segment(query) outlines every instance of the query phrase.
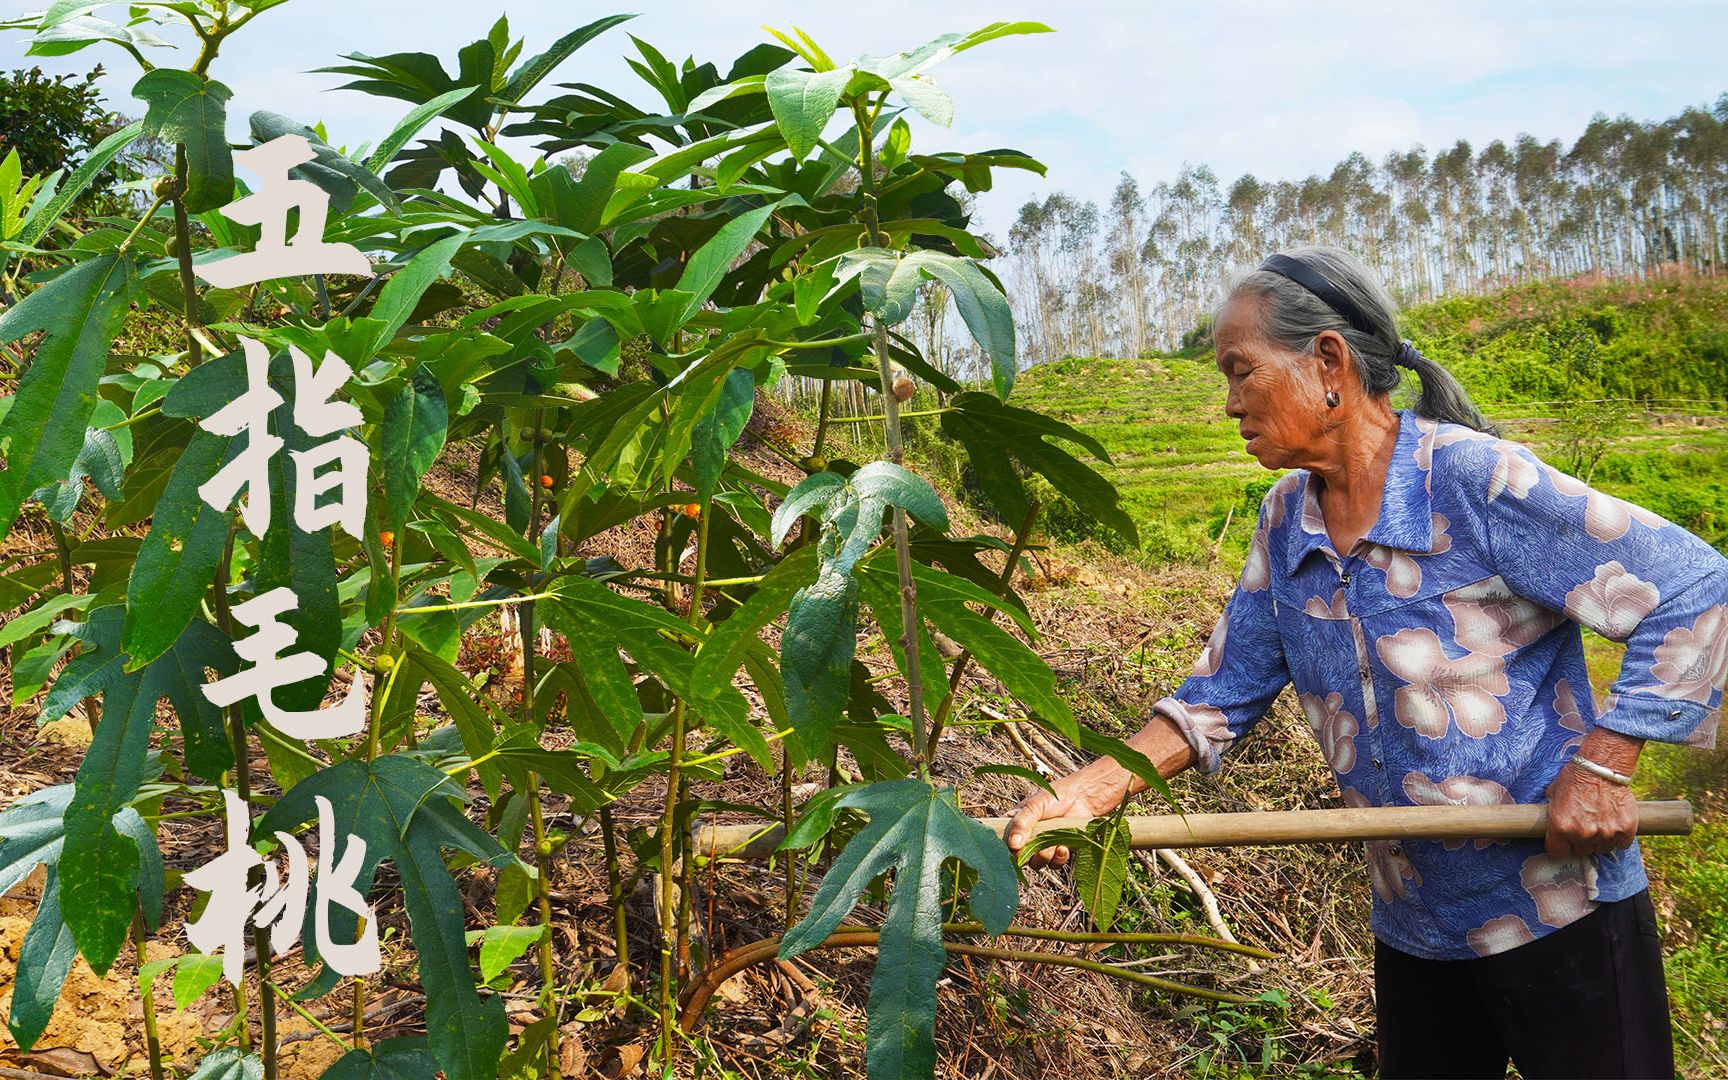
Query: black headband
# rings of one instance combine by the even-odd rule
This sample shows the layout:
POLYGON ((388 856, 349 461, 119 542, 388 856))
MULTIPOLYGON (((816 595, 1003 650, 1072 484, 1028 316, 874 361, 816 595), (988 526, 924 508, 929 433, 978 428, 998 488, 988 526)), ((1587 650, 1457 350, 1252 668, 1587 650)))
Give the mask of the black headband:
POLYGON ((1301 261, 1283 254, 1273 254, 1262 263, 1261 268, 1278 274, 1298 283, 1327 304, 1355 329, 1371 337, 1378 337, 1378 332, 1369 318, 1353 301, 1318 272, 1301 261))

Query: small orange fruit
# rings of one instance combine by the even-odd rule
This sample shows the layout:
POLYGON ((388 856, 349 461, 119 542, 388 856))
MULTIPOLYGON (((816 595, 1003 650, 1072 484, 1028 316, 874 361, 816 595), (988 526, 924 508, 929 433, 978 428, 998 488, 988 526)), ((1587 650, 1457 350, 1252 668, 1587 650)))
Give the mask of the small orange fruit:
POLYGON ((379 533, 379 540, 383 547, 388 548, 392 547, 394 542, 394 533, 389 530, 384 530, 379 533))
POLYGON ((552 476, 543 473, 540 478, 541 487, 549 489, 553 487, 554 481, 552 476))

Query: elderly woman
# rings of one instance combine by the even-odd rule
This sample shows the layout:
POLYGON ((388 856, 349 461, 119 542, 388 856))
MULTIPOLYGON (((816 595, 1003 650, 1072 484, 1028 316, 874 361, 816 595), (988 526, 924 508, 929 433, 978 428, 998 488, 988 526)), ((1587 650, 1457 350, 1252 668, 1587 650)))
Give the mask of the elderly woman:
MULTIPOLYGON (((1547 466, 1520 444, 1499 439, 1451 375, 1398 337, 1391 298, 1356 259, 1337 249, 1305 248, 1273 256, 1233 287, 1215 323, 1216 364, 1229 382, 1225 409, 1263 467, 1289 470, 1264 498, 1243 575, 1194 670, 1130 742, 1168 777, 1192 765, 1210 773, 1291 682, 1348 806, 1549 803, 1545 840, 1368 843, 1381 1076, 1504 1077, 1509 1057, 1525 1077, 1673 1077, 1672 1044, 1657 930, 1635 835, 1637 806, 1628 785, 1646 740, 1712 745, 1728 654, 1728 560, 1682 528, 1547 466), (1622 669, 1599 716, 1587 676, 1580 626, 1627 645, 1622 669), (1403 367, 1416 372, 1422 389, 1412 411, 1390 406, 1403 367)), ((1104 815, 1144 785, 1107 757, 1058 780, 1017 807, 1006 841, 1018 852, 1043 818, 1104 815)))

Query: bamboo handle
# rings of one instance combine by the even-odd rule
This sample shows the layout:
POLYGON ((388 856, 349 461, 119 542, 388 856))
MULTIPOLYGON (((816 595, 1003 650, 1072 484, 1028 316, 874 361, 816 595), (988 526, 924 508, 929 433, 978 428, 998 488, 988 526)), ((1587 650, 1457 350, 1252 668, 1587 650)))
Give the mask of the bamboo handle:
MULTIPOLYGON (((1538 838, 1546 833, 1546 804, 1506 804, 1483 806, 1400 806, 1288 811, 1145 816, 1126 817, 1134 849, 1251 846, 1379 840, 1452 840, 1538 838)), ((765 858, 772 854, 784 832, 779 825, 708 825, 697 830, 697 850, 710 857, 765 858)), ((1692 806, 1684 800, 1639 802, 1638 835, 1682 835, 1692 831, 1692 806)), ((1042 821, 1034 831, 1085 826, 1090 818, 1061 818, 1042 821)), ((1011 819, 987 817, 980 822, 1000 836, 1011 819)))

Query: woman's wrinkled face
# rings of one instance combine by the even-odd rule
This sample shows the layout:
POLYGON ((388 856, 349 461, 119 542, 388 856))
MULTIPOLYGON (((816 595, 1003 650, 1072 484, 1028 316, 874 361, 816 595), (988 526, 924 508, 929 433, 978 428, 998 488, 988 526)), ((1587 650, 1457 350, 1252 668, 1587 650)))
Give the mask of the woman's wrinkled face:
POLYGON ((1238 422, 1248 453, 1270 470, 1304 467, 1324 441, 1328 417, 1320 358, 1285 350, 1265 338, 1258 329, 1260 302, 1245 298, 1228 304, 1218 320, 1214 335, 1218 367, 1228 381, 1225 413, 1238 422))

